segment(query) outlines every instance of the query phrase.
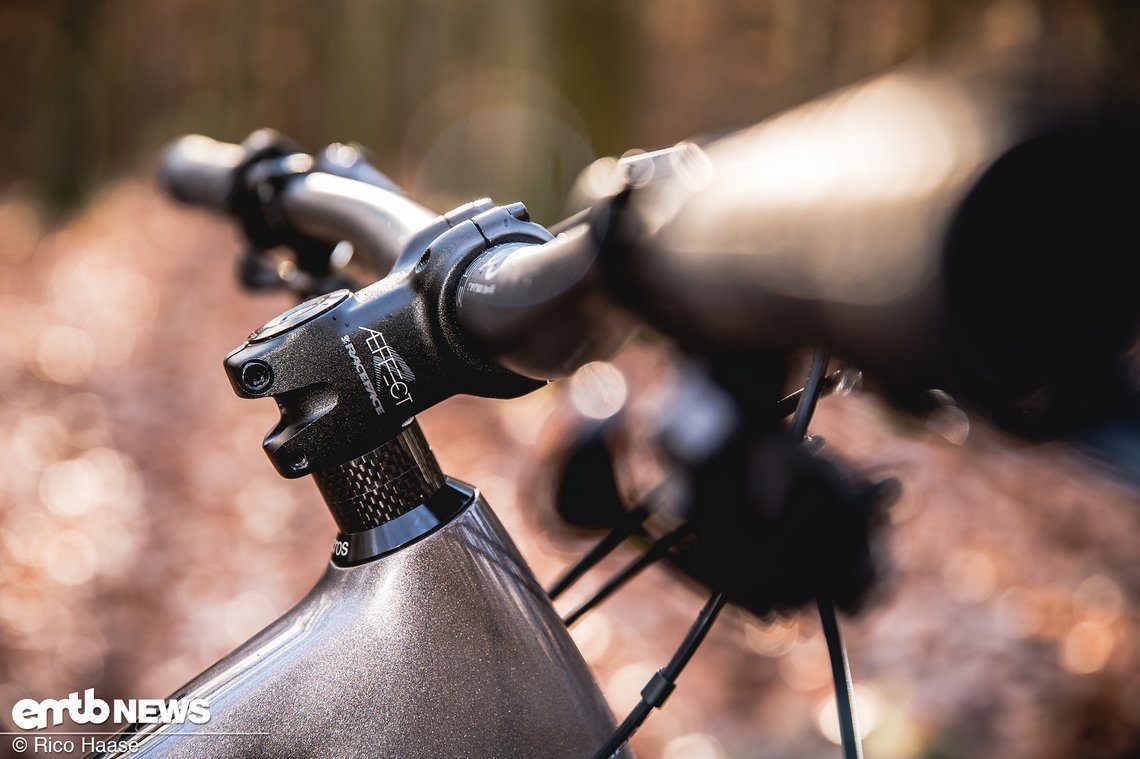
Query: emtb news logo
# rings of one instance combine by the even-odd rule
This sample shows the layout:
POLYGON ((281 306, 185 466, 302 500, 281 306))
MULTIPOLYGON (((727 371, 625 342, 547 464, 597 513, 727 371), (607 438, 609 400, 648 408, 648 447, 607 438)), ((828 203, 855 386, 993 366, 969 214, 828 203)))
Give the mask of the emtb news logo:
POLYGON ((73 692, 65 699, 47 699, 40 701, 27 698, 17 701, 12 710, 12 719, 16 726, 26 731, 61 725, 67 717, 77 724, 102 724, 111 719, 116 723, 165 724, 183 724, 188 721, 200 725, 209 721, 210 717, 208 699, 149 699, 113 700, 111 704, 94 696, 94 689, 85 689, 81 698, 79 692, 73 692))

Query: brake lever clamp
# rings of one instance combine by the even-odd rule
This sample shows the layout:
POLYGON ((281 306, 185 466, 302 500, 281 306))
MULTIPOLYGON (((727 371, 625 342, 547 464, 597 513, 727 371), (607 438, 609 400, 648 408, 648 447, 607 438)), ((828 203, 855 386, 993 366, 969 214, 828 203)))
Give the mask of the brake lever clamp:
POLYGON ((235 176, 227 201, 227 210, 240 222, 243 234, 249 245, 240 264, 239 273, 242 284, 251 289, 276 289, 290 286, 277 272, 277 267, 263 256, 263 252, 281 246, 288 247, 295 254, 297 269, 311 278, 319 280, 330 276, 330 261, 334 245, 300 233, 284 220, 276 202, 281 187, 290 180, 313 170, 313 158, 303 153, 295 141, 271 129, 259 129, 250 134, 241 144, 246 156, 234 170, 235 176))
POLYGON ((258 129, 241 143, 246 156, 234 170, 235 176, 226 202, 228 212, 238 220, 248 245, 239 263, 238 276, 242 285, 251 290, 289 289, 305 297, 329 292, 352 284, 333 265, 335 244, 300 232, 285 216, 280 203, 282 191, 291 181, 314 172, 320 172, 348 178, 397 193, 404 194, 389 178, 370 164, 360 147, 335 143, 328 146, 315 156, 308 155, 291 139, 271 129, 258 129), (266 251, 279 247, 291 249, 295 263, 292 276, 283 275, 275 261, 265 255, 266 251))
POLYGON ((826 596, 847 612, 859 610, 886 572, 885 553, 878 544, 888 508, 901 494, 897 480, 866 481, 855 476, 843 464, 815 453, 794 438, 778 419, 744 412, 737 394, 702 372, 689 371, 659 426, 658 441, 677 469, 679 509, 692 528, 692 540, 669 556, 676 567, 758 616, 797 610, 813 600, 826 596))
POLYGON ((686 507, 695 540, 671 558, 682 570, 758 616, 795 610, 820 597, 829 598, 848 613, 859 610, 884 574, 884 553, 877 548, 877 530, 884 522, 886 509, 899 493, 897 480, 859 481, 830 460, 808 452, 782 430, 775 430, 737 434, 687 479, 686 507))
POLYGON ((394 439, 422 411, 458 393, 497 398, 518 397, 544 384, 501 368, 466 345, 455 325, 456 296, 465 267, 477 256, 497 246, 539 244, 552 239, 547 229, 530 221, 522 203, 499 208, 484 200, 467 204, 437 218, 410 241, 388 276, 354 293, 344 289, 311 299, 263 325, 225 359, 225 368, 237 395, 247 398, 273 397, 282 416, 262 445, 280 475, 291 478, 318 473, 353 460, 394 439))

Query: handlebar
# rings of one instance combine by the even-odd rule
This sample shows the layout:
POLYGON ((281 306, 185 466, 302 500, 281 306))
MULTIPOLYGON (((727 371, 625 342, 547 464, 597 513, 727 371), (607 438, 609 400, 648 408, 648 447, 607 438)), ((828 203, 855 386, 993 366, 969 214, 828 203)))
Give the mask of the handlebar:
POLYGON ((248 225, 251 206, 261 210, 259 223, 277 227, 286 240, 298 234, 333 244, 348 241, 370 261, 375 272, 388 272, 414 233, 428 226, 437 215, 408 198, 387 177, 366 163, 355 147, 334 144, 315 158, 294 151, 290 142, 265 129, 240 145, 222 142, 200 135, 183 136, 167 147, 160 162, 159 177, 166 190, 179 201, 231 216, 248 225), (275 173, 255 170, 261 163, 280 161, 275 173))
POLYGON ((234 189, 236 172, 246 158, 246 151, 242 146, 218 141, 202 135, 187 135, 177 140, 166 148, 160 161, 159 176, 166 191, 174 198, 185 203, 221 213, 230 212, 230 198, 234 189))
POLYGON ((914 68, 862 83, 705 146, 695 169, 632 191, 620 255, 613 255, 628 302, 663 330, 702 350, 741 353, 822 344, 854 363, 897 399, 936 386, 972 403, 1004 426, 1026 434, 1052 434, 1114 409, 1127 389, 1119 384, 1122 357, 1135 341, 1140 320, 1140 228, 1134 223, 1140 160, 1140 121, 1101 87, 1071 87, 1065 74, 1038 67, 1008 71, 914 68))
MULTIPOLYGON (((1064 434, 1106 414, 1119 413, 1133 390, 1123 367, 1140 325, 1140 229, 1134 222, 1140 164, 1140 120, 1102 87, 1072 85, 1073 73, 1017 65, 1001 69, 912 67, 851 87, 722 139, 635 158, 617 166, 626 197, 596 199, 592 234, 569 233, 535 251, 518 251, 495 261, 497 287, 465 292, 459 321, 511 366, 528 368, 526 359, 559 344, 549 306, 590 282, 604 281, 610 297, 700 354, 740 355, 814 345, 827 347, 866 371, 881 390, 902 406, 919 402, 929 387, 945 389, 1007 428, 1029 436, 1064 434), (604 276, 583 271, 596 256, 604 276), (561 286, 544 283, 540 273, 549 268, 561 286)), ((584 332, 594 323, 577 307, 568 322, 584 332)))
POLYGON ((286 184, 281 192, 280 207, 284 216, 293 227, 304 234, 327 241, 347 240, 358 250, 364 251, 379 272, 384 272, 390 269, 415 233, 428 226, 437 215, 397 192, 368 184, 358 180, 317 171, 298 178, 286 184))
POLYGON ((457 296, 456 316, 459 329, 483 348, 498 364, 535 379, 554 379, 567 376, 586 363, 611 357, 618 352, 636 329, 637 320, 611 297, 598 262, 599 245, 587 223, 576 225, 544 245, 491 249, 471 263, 461 279, 457 296))
MULTIPOLYGON (((882 379, 887 390, 902 396, 934 386, 960 394, 1008 426, 1033 433, 1087 416, 1118 389, 1105 381, 1136 334, 1140 301, 1133 293, 1140 276, 1140 228, 1130 222, 1140 165, 1135 118, 1101 97, 1027 69, 1007 76, 919 67, 866 82, 700 148, 689 146, 618 164, 620 181, 592 199, 593 211, 551 241, 496 245, 465 265, 451 308, 442 309, 464 340, 506 368, 539 380, 564 376, 588 361, 613 355, 642 317, 700 352, 741 352, 824 344, 882 379)), ((392 189, 328 172, 319 158, 276 185, 267 206, 294 231, 330 242, 348 239, 389 269, 402 251, 425 247, 451 225, 392 189)), ((174 144, 162 166, 168 188, 180 199, 233 213, 233 185, 249 180, 248 150, 191 136, 174 144)))

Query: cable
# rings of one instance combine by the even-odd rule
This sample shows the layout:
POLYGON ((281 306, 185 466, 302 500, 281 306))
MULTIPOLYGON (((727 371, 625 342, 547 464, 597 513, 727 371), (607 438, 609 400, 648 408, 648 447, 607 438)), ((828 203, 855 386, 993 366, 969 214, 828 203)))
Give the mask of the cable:
POLYGON ((824 350, 817 350, 813 357, 807 380, 798 400, 791 424, 790 430, 792 435, 796 440, 804 437, 818 402, 824 390, 826 369, 829 359, 829 353, 824 350))
MULTIPOLYGON (((862 749, 853 697, 853 682, 847 657, 840 633, 834 606, 830 599, 822 596, 816 599, 827 646, 835 692, 842 747, 845 759, 862 759, 862 749)), ((798 439, 804 437, 820 397, 824 390, 826 369, 830 356, 826 350, 819 350, 814 354, 806 383, 797 403, 790 430, 793 436, 798 439)))
POLYGON ((589 599, 565 617, 564 622, 567 626, 571 625, 651 564, 661 558, 673 547, 689 534, 690 529, 688 525, 684 524, 656 541, 649 549, 612 578, 589 599))
MULTIPOLYGON (((652 500, 660 488, 658 488, 630 512, 632 523, 626 522, 614 528, 566 571, 548 590, 548 597, 554 601, 586 573, 612 552, 627 538, 637 533, 640 526, 648 517, 647 503, 652 500)), ((782 416, 790 416, 797 410, 807 388, 803 388, 792 392, 778 402, 777 409, 782 416)), ((842 371, 837 371, 823 378, 818 391, 820 398, 829 394, 837 387, 842 371)))
POLYGON ((653 709, 661 707, 676 687, 676 680, 703 641, 725 604, 725 596, 719 592, 713 594, 706 603, 666 667, 657 671, 641 691, 641 699, 601 749, 594 755, 594 759, 611 759, 643 723, 653 709))
POLYGON ((586 572, 608 555, 627 538, 639 531, 641 525, 650 514, 643 506, 638 506, 629 512, 629 518, 614 528, 600 541, 596 544, 560 577, 548 591, 548 596, 552 601, 556 599, 580 578, 586 572))
MULTIPOLYGON (((777 413, 782 417, 791 416, 797 408, 806 388, 802 388, 794 391, 777 402, 777 413)), ((825 397, 835 391, 843 374, 843 370, 837 370, 824 378, 821 384, 820 398, 825 397)))
MULTIPOLYGON (((718 591, 710 597, 669 663, 655 674, 641 691, 641 698, 603 747, 594 755, 594 759, 611 759, 645 721, 653 709, 661 707, 675 688, 677 678, 701 644, 725 603, 725 596, 718 591)), ((863 759, 853 699, 853 684, 833 605, 829 598, 819 597, 817 602, 827 645, 835 689, 842 745, 845 759, 863 759)), ((839 374, 825 375, 830 356, 825 350, 815 352, 804 388, 781 400, 778 408, 786 415, 792 412, 790 431, 795 438, 804 438, 820 397, 837 387, 839 374)), ((660 558, 689 532, 688 526, 684 525, 659 540, 645 553, 613 578, 590 599, 563 620, 569 626, 645 568, 660 558)), ((624 540, 618 527, 567 572, 551 591, 552 596, 563 591, 584 572, 624 540)))
MULTIPOLYGON (((634 535, 649 516, 648 505, 661 489, 659 484, 640 504, 630 510, 630 521, 620 524, 609 532, 562 574, 546 592, 552 601, 564 593, 587 572, 609 555, 627 538, 634 535)), ((782 416, 791 416, 799 406, 799 400, 804 397, 804 388, 787 395, 778 402, 775 409, 782 416)), ((823 379, 820 389, 820 398, 832 393, 839 383, 839 378, 842 372, 834 372, 823 379)))
POLYGON ((840 634, 834 606, 828 598, 818 597, 817 604, 828 651, 834 685, 842 746, 845 759, 863 759, 862 749, 853 694, 853 682, 845 649, 840 634))

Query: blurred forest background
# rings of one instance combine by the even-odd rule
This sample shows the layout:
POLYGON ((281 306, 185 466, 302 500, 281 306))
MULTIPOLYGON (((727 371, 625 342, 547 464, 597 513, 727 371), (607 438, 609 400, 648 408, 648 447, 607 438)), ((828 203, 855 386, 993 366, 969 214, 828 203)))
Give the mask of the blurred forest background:
POLYGON ((108 179, 146 170, 158 148, 172 136, 193 130, 235 142, 260 126, 273 125, 310 147, 352 139, 375 149, 380 165, 416 189, 464 197, 492 192, 557 213, 562 193, 589 157, 666 145, 690 136, 749 123, 786 106, 902 61, 929 45, 961 42, 998 47, 1044 36, 1068 51, 1102 59, 1136 85, 1140 47, 1137 4, 1123 0, 1078 3, 1067 0, 735 0, 731 2, 571 0, 452 2, 445 0, 253 0, 239 3, 205 0, 140 3, 123 0, 4 0, 0 5, 0 190, 25 194, 54 208, 72 208, 108 179))
MULTIPOLYGON (((236 142, 261 125, 277 127, 309 148, 352 139, 373 149, 375 162, 427 204, 441 209, 478 196, 525 201, 540 221, 556 221, 573 177, 593 158, 740 126, 942 44, 997 48, 1040 39, 1113 69, 1122 85, 1140 91, 1140 3, 1047 0, 562 0, 459 2, 436 0, 164 0, 4 0, 0 2, 0 602, 0 723, 19 697, 54 698, 93 686, 102 698, 161 698, 298 601, 326 563, 333 527, 311 483, 281 481, 258 449, 277 412, 232 396, 219 362, 249 331, 291 304, 285 295, 240 294, 232 276, 239 242, 228 225, 164 201, 149 178, 161 144, 188 131, 236 142)), ((1140 506, 1136 495, 1063 446, 1020 447, 980 426, 902 424, 869 398, 854 395, 825 402, 816 427, 835 450, 862 466, 896 473, 907 489, 891 520, 897 579, 878 607, 846 624, 869 757, 1140 757, 1140 506)), ((665 714, 651 718, 633 745, 644 757, 832 757, 838 751, 823 637, 812 617, 756 621, 730 611, 686 672, 665 714)), ((459 397, 421 418, 445 471, 481 486, 543 581, 548 583, 584 546, 538 515, 545 490, 543 454, 594 405, 587 376, 506 404, 459 397)), ((650 673, 664 662, 703 600, 700 594, 656 568, 573 630, 617 714, 627 711, 650 673)), ((669 370, 669 354, 640 344, 615 361, 622 393, 635 406, 669 370)))

